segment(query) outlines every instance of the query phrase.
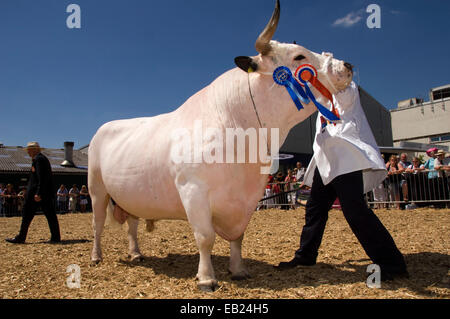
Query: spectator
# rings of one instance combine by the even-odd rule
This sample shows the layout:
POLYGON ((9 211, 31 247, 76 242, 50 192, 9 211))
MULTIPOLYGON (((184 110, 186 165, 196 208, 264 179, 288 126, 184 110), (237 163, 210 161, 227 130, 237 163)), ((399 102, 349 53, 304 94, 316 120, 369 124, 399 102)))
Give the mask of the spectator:
POLYGON ((439 150, 436 148, 431 148, 426 152, 429 157, 429 158, 424 165, 424 168, 428 170, 428 178, 427 182, 425 186, 426 200, 430 201, 437 200, 438 180, 439 176, 437 171, 435 169, 435 164, 436 152, 439 150))
MULTIPOLYGON (((448 171, 449 166, 445 164, 445 152, 442 150, 438 150, 436 153, 436 157, 434 165, 435 169, 438 173, 438 178, 437 199, 442 200, 448 200, 449 198, 448 180, 445 171, 447 170, 448 171)), ((445 207, 445 203, 442 202, 438 204, 438 206, 443 207, 445 207)))
POLYGON ((418 157, 414 157, 412 163, 406 168, 406 172, 409 173, 417 174, 417 173, 422 171, 425 169, 423 164, 421 164, 420 160, 418 157))
POLYGON ((296 181, 299 182, 303 182, 304 178, 305 172, 306 171, 301 162, 297 162, 296 165, 297 172, 296 173, 296 181))
POLYGON ((408 185, 405 173, 406 169, 410 164, 411 166, 411 162, 408 161, 407 154, 405 153, 403 153, 400 155, 400 159, 399 164, 401 164, 402 168, 401 169, 402 173, 402 177, 400 181, 400 186, 402 190, 402 193, 404 202, 408 202, 409 197, 408 194, 408 185))
POLYGON ((57 211, 60 213, 65 213, 68 211, 67 210, 68 191, 64 184, 61 184, 60 187, 57 192, 57 211))
MULTIPOLYGON (((265 190, 264 196, 265 198, 270 197, 273 195, 273 191, 272 191, 274 179, 273 175, 269 175, 268 178, 267 184, 265 190)), ((274 199, 272 198, 268 199, 263 201, 263 208, 267 209, 271 207, 273 207, 274 199)))
POLYGON ((449 161, 450 160, 445 158, 445 152, 442 150, 438 150, 436 153, 436 157, 434 167, 435 165, 435 168, 438 172, 439 177, 443 177, 445 171, 450 171, 449 161))
POLYGON ((80 192, 76 184, 75 183, 71 189, 70 188, 69 195, 70 199, 69 200, 69 210, 73 213, 75 213, 77 208, 77 204, 80 192))
POLYGON ((3 195, 4 189, 5 189, 3 184, 0 184, 0 216, 5 216, 3 212, 3 195))
POLYGON ((424 189, 425 182, 423 179, 423 174, 421 174, 425 169, 423 164, 421 164, 419 157, 414 157, 412 163, 406 169, 406 174, 408 182, 409 187, 411 191, 411 207, 413 208, 417 207, 414 201, 421 200, 425 200, 424 195, 425 187, 424 189))
POLYGON ((89 194, 86 186, 84 185, 83 185, 80 191, 79 195, 80 201, 80 205, 81 211, 82 213, 86 212, 86 207, 88 203, 88 198, 89 194))
POLYGON ((17 200, 17 195, 12 184, 7 184, 5 191, 3 193, 4 200, 3 204, 3 208, 5 212, 6 217, 10 217, 18 215, 17 214, 17 205, 16 198, 17 200))
POLYGON ((285 178, 284 182, 286 183, 285 186, 285 192, 287 192, 287 202, 290 203, 290 208, 295 209, 295 194, 296 193, 292 192, 295 188, 294 187, 295 181, 296 183, 296 178, 294 175, 292 170, 290 169, 288 169, 286 178, 285 178))
POLYGON ((19 214, 22 214, 22 210, 23 211, 26 194, 26 187, 22 187, 20 190, 20 191, 17 196, 17 205, 19 214))
MULTIPOLYGON (((275 199, 275 204, 280 205, 282 205, 284 202, 282 197, 283 197, 282 191, 283 189, 282 185, 284 178, 282 173, 280 172, 275 176, 274 181, 274 183, 272 189, 274 195, 276 195, 280 194, 280 196, 276 196, 275 199)), ((280 207, 282 208, 284 207, 282 206, 280 207)), ((280 206, 278 206, 279 209, 280 206)))
POLYGON ((426 151, 429 158, 424 165, 424 168, 428 170, 428 179, 430 179, 437 178, 438 174, 437 173, 434 169, 434 163, 436 156, 436 154, 435 153, 439 150, 436 148, 432 148, 426 151))
POLYGON ((403 166, 398 163, 398 159, 396 155, 391 155, 387 164, 386 162, 386 168, 388 171, 388 186, 390 198, 391 201, 395 201, 396 208, 400 210, 400 184, 401 174, 403 171, 403 166))

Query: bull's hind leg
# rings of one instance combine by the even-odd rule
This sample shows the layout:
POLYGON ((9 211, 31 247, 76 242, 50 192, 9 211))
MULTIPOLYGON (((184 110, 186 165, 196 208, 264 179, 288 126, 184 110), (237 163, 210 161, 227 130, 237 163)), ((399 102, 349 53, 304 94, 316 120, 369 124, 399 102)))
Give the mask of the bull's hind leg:
POLYGON ((211 260, 211 254, 215 239, 215 231, 212 222, 212 217, 209 204, 207 189, 205 185, 200 182, 180 182, 180 179, 177 179, 176 184, 189 222, 192 227, 199 251, 200 259, 196 278, 198 279, 198 286, 201 290, 210 292, 215 290, 217 286, 217 282, 211 260))
POLYGON ((129 251, 129 256, 132 261, 141 261, 144 259, 143 258, 139 249, 138 244, 137 233, 138 231, 139 219, 132 216, 128 216, 127 221, 128 225, 128 229, 129 251))
POLYGON ((94 243, 93 248, 91 255, 91 261, 96 264, 102 260, 101 237, 103 231, 106 218, 106 212, 108 204, 110 197, 106 192, 106 190, 96 189, 93 186, 90 191, 90 195, 92 200, 93 218, 94 243))
POLYGON ((244 233, 242 236, 235 240, 230 242, 230 263, 229 270, 232 275, 231 280, 242 280, 250 278, 250 276, 247 270, 244 265, 242 258, 241 249, 244 233))

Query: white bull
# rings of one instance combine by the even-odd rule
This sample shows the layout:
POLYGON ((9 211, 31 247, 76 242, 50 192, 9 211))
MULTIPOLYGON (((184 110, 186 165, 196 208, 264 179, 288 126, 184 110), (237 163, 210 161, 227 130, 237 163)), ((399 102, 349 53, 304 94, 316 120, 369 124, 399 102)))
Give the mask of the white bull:
MULTIPOLYGON (((272 73, 277 67, 283 65, 295 70, 300 64, 309 63, 317 68, 319 80, 333 93, 346 88, 352 79, 352 72, 348 64, 333 58, 331 54, 316 54, 296 44, 284 44, 271 40, 279 20, 279 0, 277 3, 272 18, 256 42, 256 49, 260 54, 254 57, 239 57, 235 59, 238 67, 227 72, 190 98, 178 109, 170 113, 153 117, 114 121, 104 124, 94 136, 89 146, 89 170, 88 179, 93 208, 94 245, 91 258, 96 263, 102 259, 100 241, 106 217, 107 208, 112 206, 110 199, 114 200, 116 217, 128 217, 129 254, 134 258, 141 257, 137 241, 138 218, 146 219, 151 227, 153 220, 172 219, 188 220, 193 230, 200 254, 197 277, 199 287, 204 290, 214 290, 217 284, 211 260, 211 255, 216 233, 230 242, 230 271, 233 279, 248 278, 248 273, 242 262, 241 247, 244 232, 267 183, 267 175, 262 175, 260 169, 265 164, 259 160, 255 163, 173 163, 172 153, 175 147, 179 147, 179 142, 171 138, 175 129, 182 128, 193 136, 196 121, 202 121, 203 127, 217 128, 225 133, 226 128, 275 128, 279 128, 279 142, 283 142, 291 128, 311 115, 316 109, 312 103, 305 105, 304 109, 298 111, 286 90, 274 84, 272 73)), ((200 146, 204 150, 211 149, 211 139, 203 139, 200 146)))

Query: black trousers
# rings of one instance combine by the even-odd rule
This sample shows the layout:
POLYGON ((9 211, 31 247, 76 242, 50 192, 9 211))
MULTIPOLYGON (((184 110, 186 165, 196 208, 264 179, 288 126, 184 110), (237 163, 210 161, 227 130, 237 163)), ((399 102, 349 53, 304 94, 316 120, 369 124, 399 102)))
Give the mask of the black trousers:
POLYGON ((58 241, 60 240, 60 232, 59 225, 55 209, 54 202, 53 198, 45 199, 37 203, 32 196, 26 198, 24 205, 22 221, 18 238, 25 240, 28 232, 29 227, 35 215, 38 208, 41 207, 47 219, 49 227, 51 234, 51 240, 58 241))
POLYGON ((368 256, 374 263, 379 265, 381 269, 391 272, 401 272, 406 271, 406 265, 403 256, 397 248, 393 239, 389 233, 371 209, 369 209, 364 197, 362 170, 342 175, 337 177, 328 185, 324 185, 320 176, 318 169, 316 169, 314 175, 311 194, 306 206, 305 224, 303 228, 300 240, 300 247, 295 254, 296 256, 314 260, 317 258, 318 252, 322 239, 328 217, 328 213, 337 197, 338 197, 346 220, 368 256))

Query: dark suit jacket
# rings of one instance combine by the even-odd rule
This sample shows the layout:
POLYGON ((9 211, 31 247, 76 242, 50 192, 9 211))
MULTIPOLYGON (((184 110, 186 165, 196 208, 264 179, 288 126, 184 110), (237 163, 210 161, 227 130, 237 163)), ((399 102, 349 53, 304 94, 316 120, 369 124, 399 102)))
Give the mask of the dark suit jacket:
POLYGON ((27 194, 27 198, 32 198, 36 195, 40 195, 43 200, 52 199, 54 198, 54 189, 53 176, 50 163, 48 159, 41 152, 32 160, 32 170, 29 181, 28 185, 27 194))

